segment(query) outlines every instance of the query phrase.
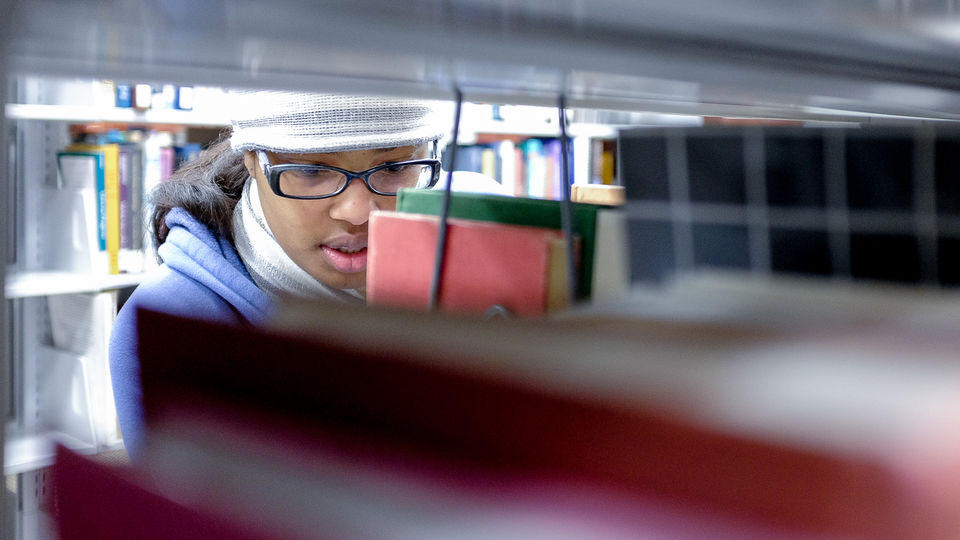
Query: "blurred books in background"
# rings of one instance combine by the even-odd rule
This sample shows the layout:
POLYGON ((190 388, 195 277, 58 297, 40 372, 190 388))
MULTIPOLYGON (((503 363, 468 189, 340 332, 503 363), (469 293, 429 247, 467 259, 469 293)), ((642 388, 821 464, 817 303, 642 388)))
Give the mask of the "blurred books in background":
POLYGON ((56 186, 45 186, 45 197, 54 211, 46 213, 39 227, 45 241, 52 248, 44 251, 47 269, 97 274, 110 274, 142 272, 153 263, 148 224, 150 213, 149 195, 153 188, 170 177, 177 168, 198 156, 202 148, 200 143, 184 142, 182 133, 151 129, 114 129, 107 125, 75 125, 74 142, 57 153, 58 178, 56 186))

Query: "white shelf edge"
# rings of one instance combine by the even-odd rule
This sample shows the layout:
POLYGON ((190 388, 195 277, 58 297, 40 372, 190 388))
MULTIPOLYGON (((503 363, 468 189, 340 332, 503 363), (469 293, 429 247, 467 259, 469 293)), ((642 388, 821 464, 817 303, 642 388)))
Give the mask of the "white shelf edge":
POLYGON ((64 294, 98 292, 138 285, 146 273, 131 273, 111 275, 96 275, 66 272, 48 271, 27 272, 19 271, 7 272, 5 279, 5 295, 7 299, 64 294))
MULTIPOLYGON (((613 139, 617 138, 620 130, 639 127, 652 126, 695 126, 702 125, 703 121, 702 117, 691 115, 651 115, 643 121, 629 124, 613 124, 590 122, 571 122, 568 127, 568 135, 573 138, 580 137, 613 139)), ((461 128, 464 140, 469 141, 475 140, 478 134, 504 135, 514 135, 526 137, 540 137, 547 138, 560 136, 560 125, 543 122, 533 122, 497 121, 489 120, 479 121, 471 120, 465 122, 461 128)))
POLYGON ((160 124, 169 124, 216 127, 225 127, 231 124, 226 117, 216 114, 177 110, 154 110, 150 109, 142 111, 134 109, 109 107, 26 104, 5 104, 5 117, 12 120, 37 120, 79 122, 110 122, 153 125, 160 124))
MULTIPOLYGON (((560 137, 560 125, 553 124, 530 122, 508 122, 486 121, 480 122, 470 121, 461 129, 472 134, 496 134, 515 135, 531 137, 560 137)), ((571 124, 568 131, 571 137, 584 135, 592 137, 616 137, 619 126, 598 124, 571 124)))
POLYGON ((90 442, 84 441, 57 431, 46 431, 44 432, 20 433, 8 433, 4 450, 4 475, 12 475, 39 469, 52 465, 55 460, 56 443, 62 444, 75 452, 83 454, 91 454, 96 453, 96 446, 90 442))

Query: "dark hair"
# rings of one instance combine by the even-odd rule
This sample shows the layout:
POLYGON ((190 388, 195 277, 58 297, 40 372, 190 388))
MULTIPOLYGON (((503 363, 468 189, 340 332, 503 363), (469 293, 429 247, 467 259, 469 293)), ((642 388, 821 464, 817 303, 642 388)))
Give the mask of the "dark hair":
POLYGON ((168 179, 152 190, 150 198, 154 208, 151 219, 152 233, 155 248, 164 242, 170 230, 164 221, 171 208, 181 207, 202 223, 224 237, 233 240, 232 225, 233 210, 241 196, 243 186, 249 174, 244 164, 242 151, 234 150, 230 145, 229 133, 225 133, 199 155, 196 159, 185 164, 168 179))

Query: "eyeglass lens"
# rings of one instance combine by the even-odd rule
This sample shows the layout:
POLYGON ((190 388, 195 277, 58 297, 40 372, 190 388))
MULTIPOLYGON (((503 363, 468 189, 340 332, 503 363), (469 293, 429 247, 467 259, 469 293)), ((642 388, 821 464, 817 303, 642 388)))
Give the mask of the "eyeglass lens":
MULTIPOLYGON (((347 181, 347 176, 341 172, 323 168, 304 167, 282 171, 279 177, 280 190, 286 195, 304 197, 313 197, 327 195, 339 191, 347 181)), ((407 164, 387 167, 378 170, 369 175, 369 183, 374 190, 382 193, 393 194, 403 188, 428 184, 432 173, 432 166, 425 164, 407 164)))

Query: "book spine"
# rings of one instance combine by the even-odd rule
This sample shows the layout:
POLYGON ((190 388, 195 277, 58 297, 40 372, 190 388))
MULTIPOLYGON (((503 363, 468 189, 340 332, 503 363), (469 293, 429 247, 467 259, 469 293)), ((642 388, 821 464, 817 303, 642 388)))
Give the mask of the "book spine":
POLYGON ((572 144, 572 161, 571 168, 573 171, 573 183, 578 184, 590 184, 591 170, 590 156, 591 148, 591 139, 586 136, 578 136, 573 139, 572 144))
POLYGON ((164 146, 160 148, 160 181, 165 181, 170 178, 174 172, 176 167, 176 162, 175 149, 170 146, 164 146))
POLYGON ((542 142, 538 139, 528 139, 523 145, 523 155, 525 163, 527 195, 534 198, 545 198, 546 192, 546 168, 542 142))
POLYGON ((601 182, 605 185, 613 185, 615 182, 615 153, 608 143, 604 143, 604 148, 601 157, 602 161, 601 170, 601 182))
POLYGON ((119 192, 119 217, 120 249, 130 249, 132 245, 131 211, 132 197, 132 189, 131 164, 132 156, 129 148, 125 145, 118 148, 118 165, 117 165, 119 192))
POLYGON ((516 176, 516 161, 515 146, 512 140, 506 140, 500 142, 498 146, 499 161, 500 165, 499 180, 502 185, 511 187, 516 176))
POLYGON ((497 178, 498 174, 497 169, 497 155, 495 150, 491 148, 483 148, 481 154, 481 173, 491 178, 497 178))
POLYGON ((131 203, 130 207, 131 221, 131 248, 135 250, 139 250, 143 249, 144 243, 144 221, 145 217, 143 213, 144 209, 144 169, 143 150, 142 145, 138 144, 131 147, 132 151, 131 168, 131 203))
POLYGON ((526 165, 524 161, 524 153, 522 147, 518 146, 514 148, 515 164, 514 173, 515 173, 513 185, 514 187, 513 192, 515 196, 522 197, 527 194, 526 179, 526 165))
POLYGON ((99 153, 97 158, 96 195, 97 219, 98 249, 102 252, 106 252, 107 248, 107 213, 106 190, 106 173, 105 160, 103 154, 99 153))
POLYGON ((118 83, 116 86, 116 107, 125 108, 130 108, 133 104, 133 88, 130 84, 118 83))
POLYGON ((553 139, 547 143, 546 148, 548 167, 547 173, 548 191, 548 198, 563 200, 563 190, 562 145, 560 139, 553 139))
POLYGON ((108 274, 119 274, 120 226, 120 191, 119 166, 119 156, 118 145, 103 145, 105 158, 105 188, 106 210, 106 230, 107 234, 106 243, 108 258, 108 274))
POLYGON ((591 165, 591 178, 590 183, 603 183, 603 141, 599 139, 595 139, 591 141, 591 151, 590 155, 591 165))

